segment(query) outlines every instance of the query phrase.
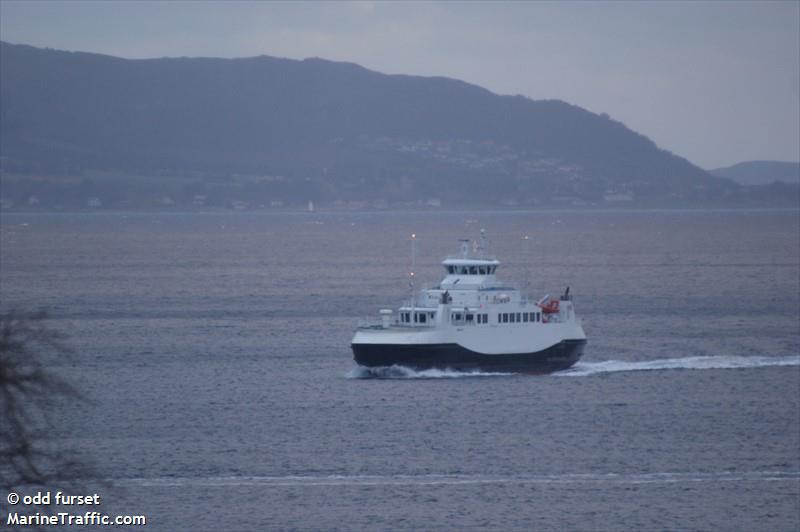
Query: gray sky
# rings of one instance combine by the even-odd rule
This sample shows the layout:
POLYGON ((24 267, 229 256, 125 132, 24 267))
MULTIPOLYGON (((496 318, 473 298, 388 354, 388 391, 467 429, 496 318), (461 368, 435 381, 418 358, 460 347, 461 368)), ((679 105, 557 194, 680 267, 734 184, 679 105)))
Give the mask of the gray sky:
POLYGON ((381 72, 447 76, 475 83, 500 94, 523 94, 535 99, 561 99, 596 112, 605 112, 669 150, 707 169, 747 160, 800 161, 800 1, 626 2, 228 2, 154 1, 24 2, 0 0, 0 38, 5 41, 59 49, 96 52, 131 58, 174 56, 244 57, 263 54, 292 58, 317 57, 354 62, 381 72))

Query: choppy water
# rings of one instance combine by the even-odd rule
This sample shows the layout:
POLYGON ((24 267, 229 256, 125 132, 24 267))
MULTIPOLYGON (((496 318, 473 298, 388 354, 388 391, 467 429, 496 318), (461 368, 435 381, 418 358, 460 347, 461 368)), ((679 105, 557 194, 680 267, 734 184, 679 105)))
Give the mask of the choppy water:
POLYGON ((681 212, 631 212, 127 215, 123 214, 3 215, 0 228, 0 306, 50 309, 54 325, 70 334, 76 360, 55 362, 55 368, 86 392, 90 404, 64 405, 57 439, 78 450, 110 484, 102 484, 106 512, 147 514, 151 530, 796 530, 800 524, 800 213, 755 211, 681 212), (551 376, 355 368, 348 346, 356 321, 408 296, 409 233, 418 233, 418 276, 429 284, 438 280, 442 256, 455 251, 456 238, 475 236, 485 226, 505 279, 529 285, 534 296, 571 289, 589 339, 584 359, 571 369, 551 376))

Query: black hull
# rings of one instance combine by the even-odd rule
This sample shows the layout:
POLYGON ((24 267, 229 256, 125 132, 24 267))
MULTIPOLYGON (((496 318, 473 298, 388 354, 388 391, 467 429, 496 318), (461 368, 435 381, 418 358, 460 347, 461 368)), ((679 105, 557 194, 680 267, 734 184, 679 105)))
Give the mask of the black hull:
POLYGON ((356 364, 369 367, 381 367, 397 365, 419 370, 432 369, 449 369, 461 371, 477 371, 527 373, 551 373, 569 368, 579 360, 587 340, 565 340, 539 352, 492 355, 488 355, 475 352, 453 343, 405 345, 389 344, 351 344, 356 364))

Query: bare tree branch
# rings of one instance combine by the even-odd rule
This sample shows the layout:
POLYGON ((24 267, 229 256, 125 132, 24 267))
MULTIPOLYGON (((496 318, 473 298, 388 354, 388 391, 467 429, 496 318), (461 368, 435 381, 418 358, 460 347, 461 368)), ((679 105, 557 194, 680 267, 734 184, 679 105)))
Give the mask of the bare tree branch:
MULTIPOLYGON (((46 360, 68 361, 72 353, 65 343, 65 335, 47 326, 45 312, 21 313, 11 311, 0 315, 0 491, 7 492, 66 485, 81 477, 85 471, 83 466, 53 440, 52 435, 56 425, 53 415, 54 408, 66 401, 85 401, 77 390, 47 367, 46 360)), ((10 509, 4 495, 0 500, 0 515, 7 514, 10 509)))

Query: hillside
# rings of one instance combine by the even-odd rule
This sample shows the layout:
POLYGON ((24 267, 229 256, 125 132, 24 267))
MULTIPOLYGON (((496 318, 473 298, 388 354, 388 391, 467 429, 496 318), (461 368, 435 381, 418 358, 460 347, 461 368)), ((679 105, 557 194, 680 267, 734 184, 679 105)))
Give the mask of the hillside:
POLYGON ((682 205, 739 200, 742 188, 727 179, 715 177, 605 115, 598 115, 561 101, 536 101, 520 96, 502 96, 454 79, 380 74, 353 64, 314 59, 298 61, 264 56, 240 59, 178 58, 127 60, 98 54, 67 52, 3 43, 0 49, 0 147, 4 205, 45 204, 66 208, 85 206, 91 197, 104 206, 135 207, 151 205, 238 206, 245 208, 299 204, 312 200, 319 205, 351 206, 432 205, 515 205, 632 203, 682 205))
POLYGON ((800 184, 800 163, 769 161, 747 161, 723 168, 714 169, 709 171, 712 175, 731 179, 742 185, 768 185, 776 182, 788 184, 800 184))

